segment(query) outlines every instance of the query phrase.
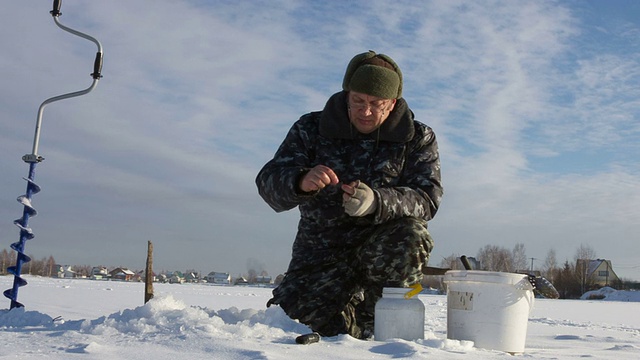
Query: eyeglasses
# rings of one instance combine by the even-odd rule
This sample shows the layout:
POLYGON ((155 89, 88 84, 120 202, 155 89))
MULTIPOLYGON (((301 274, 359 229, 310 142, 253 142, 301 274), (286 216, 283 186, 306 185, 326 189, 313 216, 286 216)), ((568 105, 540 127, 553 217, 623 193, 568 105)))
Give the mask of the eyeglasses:
POLYGON ((348 105, 350 109, 357 111, 364 111, 368 109, 373 113, 377 114, 382 112, 388 105, 387 101, 383 101, 375 103, 369 103, 355 100, 357 101, 349 101, 348 105))

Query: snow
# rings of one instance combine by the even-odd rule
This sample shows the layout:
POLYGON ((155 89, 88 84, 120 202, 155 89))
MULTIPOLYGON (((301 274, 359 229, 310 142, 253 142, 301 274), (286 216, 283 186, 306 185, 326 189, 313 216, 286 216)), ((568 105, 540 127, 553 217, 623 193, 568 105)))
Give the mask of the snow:
MULTIPOLYGON (((0 310, 0 358, 23 359, 198 359, 416 359, 510 359, 512 355, 502 352, 475 348, 472 342, 446 339, 446 295, 420 294, 418 298, 426 304, 425 340, 360 341, 345 335, 323 339, 318 343, 310 345, 296 345, 295 336, 310 331, 307 327, 290 319, 277 307, 265 308, 271 293, 271 288, 193 284, 154 284, 155 298, 144 305, 144 284, 123 282, 73 279, 56 279, 26 276, 28 286, 20 288, 19 299, 26 308, 8 310, 9 300, 0 310)), ((640 359, 640 293, 604 288, 594 293, 603 300, 558 300, 536 299, 529 320, 525 353, 514 356, 531 359, 572 359, 585 357, 599 359, 640 359)), ((4 276, 0 278, 2 289, 10 288, 14 277, 4 276)))

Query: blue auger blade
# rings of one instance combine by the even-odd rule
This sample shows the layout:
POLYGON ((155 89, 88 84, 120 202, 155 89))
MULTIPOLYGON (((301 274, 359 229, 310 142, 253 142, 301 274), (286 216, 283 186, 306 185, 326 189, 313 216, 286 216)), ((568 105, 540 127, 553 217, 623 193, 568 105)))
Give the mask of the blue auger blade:
MULTIPOLYGON (((17 283, 19 287, 26 286, 28 283, 24 278, 20 277, 16 277, 17 283)), ((13 275, 19 275, 15 273, 18 271, 17 270, 15 266, 11 266, 7 268, 7 272, 13 275)))
POLYGON ((35 183, 32 179, 26 178, 22 178, 28 182, 28 191, 30 186, 30 189, 32 194, 36 194, 40 192, 41 190, 40 186, 35 183))
MULTIPOLYGON (((14 282, 13 287, 4 291, 3 294, 5 297, 11 300, 10 308, 12 309, 18 307, 24 307, 24 305, 17 301, 17 289, 20 287, 26 286, 28 283, 24 278, 20 277, 19 271, 17 266, 10 266, 6 269, 8 273, 14 275, 14 282)), ((31 261, 30 257, 21 252, 18 252, 17 264, 20 264, 20 266, 24 263, 31 261)), ((15 245, 19 243, 12 244, 12 249, 15 245)))
POLYGON ((24 264, 25 263, 27 263, 31 261, 31 258, 27 255, 22 252, 18 253, 18 260, 24 264))
POLYGON ((31 203, 31 199, 29 198, 25 195, 20 195, 17 199, 18 202, 22 204, 29 215, 31 217, 36 216, 37 212, 31 203))
POLYGON ((31 258, 27 255, 21 250, 20 251, 21 242, 11 243, 11 248, 17 252, 17 261, 16 266, 18 263, 21 264, 26 263, 31 261, 31 258))
POLYGON ((28 178, 22 178, 28 182, 26 194, 22 195, 17 198, 17 201, 23 205, 26 212, 30 217, 37 216, 37 211, 32 205, 31 200, 31 196, 40 193, 41 189, 32 179, 28 178))
MULTIPOLYGON (((22 223, 22 219, 16 219, 18 220, 14 220, 14 224, 21 229, 21 237, 23 237, 24 235, 25 240, 30 240, 34 238, 35 236, 31 228, 27 227, 25 227, 22 223)), ((13 249, 13 245, 12 243, 12 247, 13 249)), ((15 249, 14 249, 14 250, 18 251, 15 249)))
POLYGON ((11 299, 11 309, 16 308, 21 308, 25 306, 21 303, 15 300, 16 296, 13 292, 13 289, 8 289, 3 292, 3 293, 5 297, 11 299))
POLYGON ((21 277, 22 266, 31 261, 30 257, 24 253, 26 241, 33 239, 35 236, 32 229, 28 226, 29 218, 37 215, 37 211, 33 206, 31 202, 31 196, 40 191, 40 187, 33 181, 36 163, 31 163, 30 168, 29 175, 27 187, 26 194, 18 197, 17 201, 23 205, 23 214, 22 218, 15 220, 14 224, 20 228, 20 241, 11 244, 11 248, 17 252, 15 265, 7 267, 7 272, 15 276, 12 288, 5 291, 3 294, 11 300, 11 308, 20 307, 24 306, 17 301, 18 291, 19 288, 27 285, 27 281, 21 277))

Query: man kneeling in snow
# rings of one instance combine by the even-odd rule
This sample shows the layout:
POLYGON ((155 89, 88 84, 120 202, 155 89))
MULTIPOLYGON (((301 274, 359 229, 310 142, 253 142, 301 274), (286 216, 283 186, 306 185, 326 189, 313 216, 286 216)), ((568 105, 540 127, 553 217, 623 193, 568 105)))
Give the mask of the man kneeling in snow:
POLYGON ((402 94, 402 74, 396 63, 388 56, 370 51, 355 56, 348 65, 343 82, 343 90, 331 96, 322 111, 305 114, 294 124, 272 159, 261 169, 256 179, 259 194, 276 212, 286 211, 298 206, 301 216, 289 266, 282 283, 275 289, 268 305, 277 304, 293 319, 297 319, 322 336, 331 336, 347 333, 356 338, 369 339, 373 333, 375 304, 382 294, 383 287, 408 287, 421 281, 433 244, 426 225, 438 209, 443 191, 441 186, 439 154, 435 135, 431 128, 415 120, 402 94))

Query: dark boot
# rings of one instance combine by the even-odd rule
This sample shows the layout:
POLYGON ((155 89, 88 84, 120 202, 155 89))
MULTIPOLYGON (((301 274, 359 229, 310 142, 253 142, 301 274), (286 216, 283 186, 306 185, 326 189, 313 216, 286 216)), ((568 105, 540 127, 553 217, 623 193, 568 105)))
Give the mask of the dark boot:
POLYGON ((357 320, 356 309, 352 303, 348 303, 345 307, 343 311, 330 319, 327 322, 316 328, 312 329, 313 331, 318 333, 322 336, 327 337, 334 336, 340 334, 348 334, 353 337, 359 339, 363 339, 363 334, 357 320))

